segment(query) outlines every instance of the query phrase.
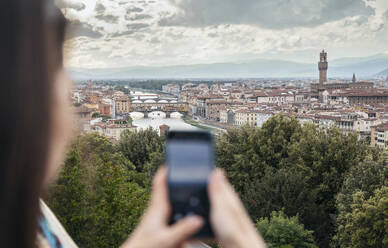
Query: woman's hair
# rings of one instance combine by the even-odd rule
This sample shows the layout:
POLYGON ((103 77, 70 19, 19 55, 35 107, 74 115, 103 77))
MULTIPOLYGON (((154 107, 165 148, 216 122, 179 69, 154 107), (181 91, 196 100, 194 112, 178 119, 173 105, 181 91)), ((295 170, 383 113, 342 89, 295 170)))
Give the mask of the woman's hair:
POLYGON ((40 215, 39 198, 42 192, 48 165, 48 158, 51 136, 53 93, 53 86, 55 74, 62 65, 62 48, 64 37, 66 21, 62 13, 54 5, 53 0, 0 0, 0 7, 0 64, 0 113, 1 117, 0 124, 0 247, 36 247, 36 241, 38 221, 40 215))

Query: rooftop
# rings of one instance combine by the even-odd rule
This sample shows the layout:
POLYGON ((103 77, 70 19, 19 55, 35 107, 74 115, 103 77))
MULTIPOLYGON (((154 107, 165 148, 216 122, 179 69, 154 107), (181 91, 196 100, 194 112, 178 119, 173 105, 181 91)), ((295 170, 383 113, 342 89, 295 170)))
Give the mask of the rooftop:
POLYGON ((383 123, 375 126, 373 126, 376 130, 387 131, 388 131, 388 121, 387 123, 383 123))

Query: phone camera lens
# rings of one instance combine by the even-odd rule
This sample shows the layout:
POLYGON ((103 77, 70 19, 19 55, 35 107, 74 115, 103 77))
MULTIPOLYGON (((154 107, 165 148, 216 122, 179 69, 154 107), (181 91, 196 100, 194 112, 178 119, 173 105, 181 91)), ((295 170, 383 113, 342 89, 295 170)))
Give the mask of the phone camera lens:
POLYGON ((197 197, 191 197, 189 203, 190 201, 190 206, 193 207, 197 207, 199 205, 200 201, 197 197))

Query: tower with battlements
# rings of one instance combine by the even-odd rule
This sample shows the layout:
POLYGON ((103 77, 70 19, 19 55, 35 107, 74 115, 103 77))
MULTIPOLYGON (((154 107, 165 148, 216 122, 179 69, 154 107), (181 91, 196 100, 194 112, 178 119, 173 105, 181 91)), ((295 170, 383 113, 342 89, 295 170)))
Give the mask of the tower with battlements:
POLYGON ((327 72, 328 68, 327 53, 323 50, 320 54, 320 61, 318 62, 319 76, 319 82, 320 86, 323 86, 324 83, 327 82, 327 72))
POLYGON ((319 76, 319 87, 318 85, 319 101, 320 103, 324 103, 324 100, 323 93, 325 90, 324 83, 327 82, 327 74, 328 66, 327 57, 327 53, 323 50, 320 54, 320 61, 318 62, 319 76))

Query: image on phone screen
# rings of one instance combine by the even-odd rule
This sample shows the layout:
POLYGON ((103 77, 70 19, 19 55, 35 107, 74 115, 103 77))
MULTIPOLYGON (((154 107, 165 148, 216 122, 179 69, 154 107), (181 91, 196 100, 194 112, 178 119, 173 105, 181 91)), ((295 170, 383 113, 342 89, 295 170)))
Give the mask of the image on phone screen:
POLYGON ((205 224, 203 228, 198 233, 195 237, 213 237, 209 221, 209 202, 207 188, 209 176, 213 169, 214 159, 213 139, 210 133, 202 131, 195 131, 191 132, 183 131, 170 132, 167 139, 166 160, 168 168, 168 177, 169 197, 172 208, 170 224, 174 223, 185 217, 192 215, 198 215, 204 218, 205 224))

